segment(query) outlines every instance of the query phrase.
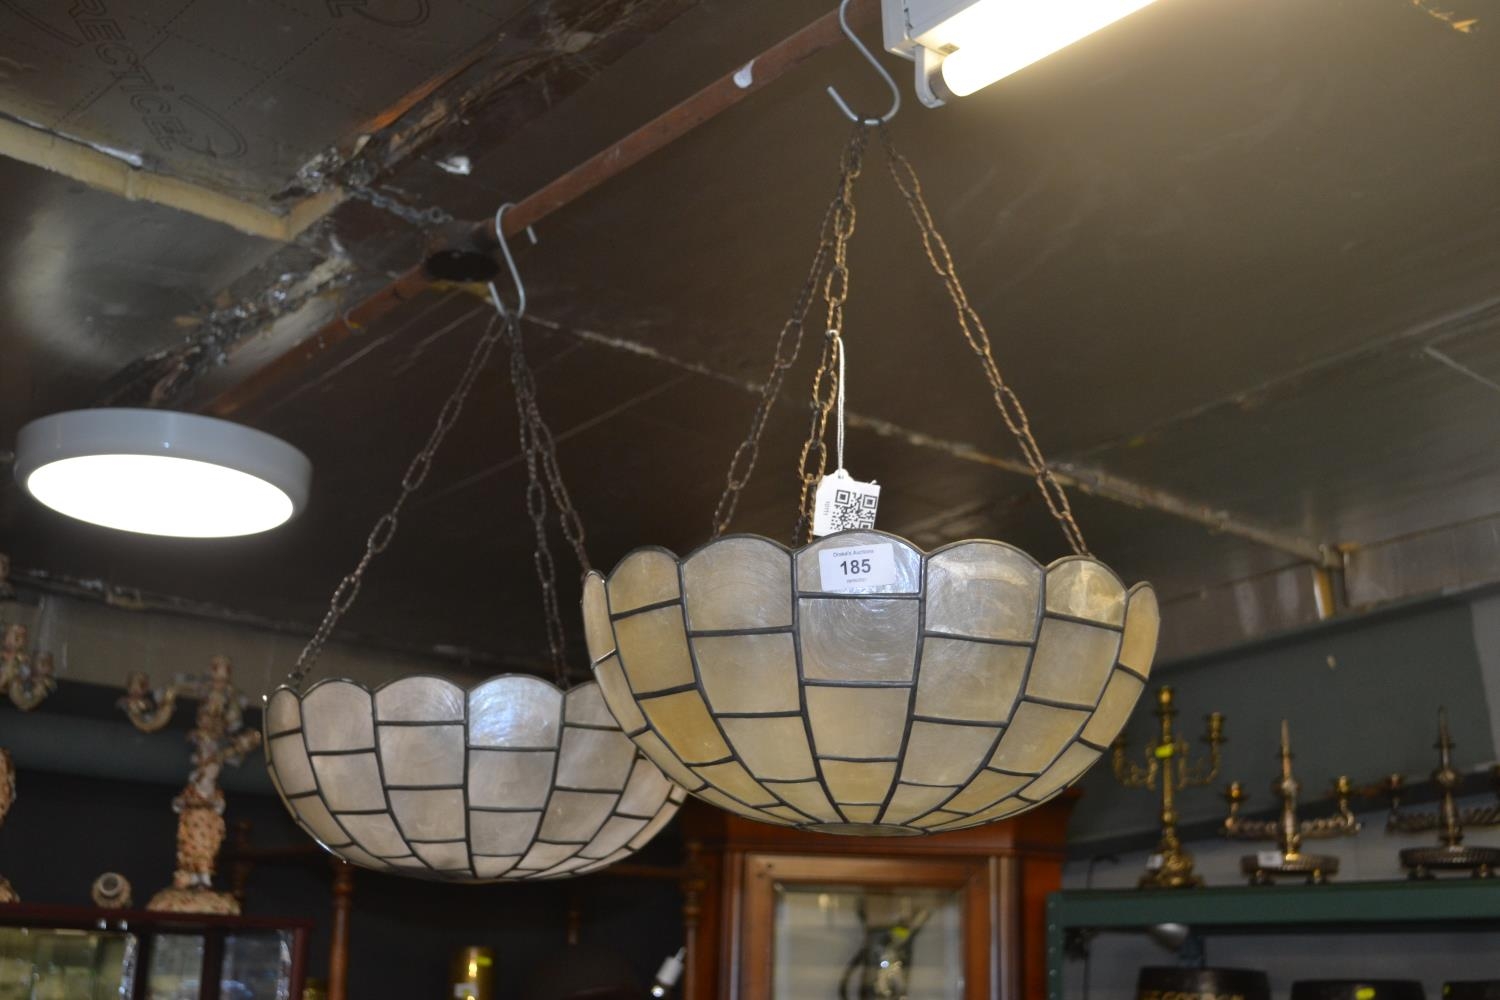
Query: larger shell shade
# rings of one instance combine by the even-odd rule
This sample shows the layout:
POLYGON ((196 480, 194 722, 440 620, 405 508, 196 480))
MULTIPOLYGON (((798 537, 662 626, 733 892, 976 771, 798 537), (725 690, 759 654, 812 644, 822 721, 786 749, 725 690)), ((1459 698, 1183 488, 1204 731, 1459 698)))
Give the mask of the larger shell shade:
POLYGON ((855 835, 909 835, 960 829, 1006 818, 1046 801, 1080 778, 1122 729, 1150 674, 1160 617, 1154 591, 1145 583, 1128 589, 1108 567, 1088 557, 1066 557, 1045 568, 1019 549, 994 541, 964 541, 926 554, 897 536, 871 530, 838 533, 795 551, 757 535, 726 536, 680 560, 668 550, 647 547, 630 553, 607 578, 594 572, 586 581, 583 603, 587 639, 596 676, 609 707, 636 745, 672 779, 716 806, 767 823, 855 835), (818 557, 826 550, 889 545, 894 571, 885 582, 850 593, 828 589, 818 557))
POLYGON ((635 749, 611 716, 595 683, 564 690, 527 674, 494 677, 467 691, 443 679, 429 676, 402 678, 372 692, 356 682, 332 678, 315 684, 304 694, 283 686, 268 697, 264 727, 268 766, 276 788, 301 827, 330 852, 368 869, 456 882, 521 881, 584 874, 624 859, 642 847, 671 820, 686 795, 635 749))

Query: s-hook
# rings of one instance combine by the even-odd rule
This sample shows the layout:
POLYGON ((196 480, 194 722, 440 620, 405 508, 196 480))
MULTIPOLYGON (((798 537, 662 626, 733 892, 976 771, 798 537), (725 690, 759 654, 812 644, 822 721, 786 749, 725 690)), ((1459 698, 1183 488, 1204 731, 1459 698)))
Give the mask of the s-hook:
POLYGON ((839 7, 839 20, 843 33, 880 76, 892 93, 892 106, 883 116, 875 117, 863 116, 856 114, 833 86, 827 87, 827 92, 843 113, 853 122, 870 126, 884 124, 890 122, 900 110, 902 100, 899 88, 892 77, 869 49, 852 30, 847 19, 847 9, 852 0, 842 0, 839 7))
MULTIPOLYGON (((514 203, 507 202, 498 208, 495 215, 494 226, 500 249, 511 276, 519 298, 514 312, 514 319, 519 321, 526 311, 527 301, 526 291, 507 241, 503 226, 504 213, 514 207, 514 203)), ((508 320, 512 318, 511 313, 503 303, 495 283, 491 281, 489 285, 492 301, 501 317, 508 320)), ((533 226, 527 226, 526 233, 533 246, 538 242, 533 226)))

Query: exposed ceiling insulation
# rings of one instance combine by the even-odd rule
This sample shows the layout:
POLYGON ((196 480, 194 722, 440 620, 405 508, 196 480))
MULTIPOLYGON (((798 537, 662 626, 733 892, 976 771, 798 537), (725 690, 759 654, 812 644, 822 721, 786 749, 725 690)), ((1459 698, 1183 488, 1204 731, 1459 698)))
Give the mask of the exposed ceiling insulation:
MULTIPOLYGON (((1320 583, 1309 563, 1349 564, 1345 590, 1354 602, 1408 597, 1435 577, 1401 566, 1433 555, 1417 541, 1500 517, 1500 283, 1500 1, 1472 0, 1453 12, 1406 0, 1164 0, 1113 29, 940 112, 909 105, 892 128, 916 164, 1005 370, 1027 403, 1049 458, 1096 494, 1077 501, 1092 548, 1130 579, 1152 578, 1168 600, 1166 653, 1183 656, 1316 618, 1320 583)), ((602 26, 576 4, 244 4, 254 28, 203 14, 221 5, 114 2, 108 7, 160 81, 231 109, 244 136, 276 135, 235 160, 152 150, 148 166, 281 211, 327 182, 379 193, 391 201, 349 200, 282 247, 170 208, 124 201, 31 166, 0 162, 4 187, 5 309, 0 328, 0 440, 31 416, 97 401, 203 405, 407 268, 456 230, 533 190, 829 9, 822 1, 617 3, 602 26), (195 54, 201 42, 244 62, 227 74, 195 54)), ((544 220, 539 246, 523 251, 540 390, 599 565, 649 541, 686 551, 707 538, 711 510, 812 246, 847 127, 821 89, 833 82, 858 106, 880 94, 856 55, 839 48, 814 59, 660 154, 544 220)), ((488 315, 473 289, 435 287, 326 353, 234 414, 305 448, 318 468, 314 499, 302 521, 265 538, 207 544, 127 538, 65 522, 0 487, 0 544, 21 567, 177 595, 310 624, 353 559, 488 315)), ((1064 551, 1017 460, 876 154, 860 186, 848 331, 852 468, 886 486, 880 523, 929 547, 973 534, 1008 539, 1047 559, 1064 551)), ((510 392, 498 367, 472 405, 349 621, 356 631, 405 643, 523 653, 542 647, 510 392)), ((0 107, 13 116, 108 147, 145 152, 153 138, 116 86, 81 113, 70 106, 109 80, 34 23, 49 6, 0 0, 0 107)), ((788 537, 810 366, 804 355, 771 426, 736 528, 788 537)), ((1500 580, 1499 552, 1467 563, 1452 579, 1500 580)))

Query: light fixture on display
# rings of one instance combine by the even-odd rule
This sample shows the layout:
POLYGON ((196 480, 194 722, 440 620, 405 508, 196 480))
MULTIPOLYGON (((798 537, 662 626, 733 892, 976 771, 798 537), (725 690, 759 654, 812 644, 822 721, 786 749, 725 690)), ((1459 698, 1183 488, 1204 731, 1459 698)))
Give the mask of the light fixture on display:
POLYGON ((654 982, 650 990, 650 995, 658 1000, 667 996, 675 989, 681 978, 684 968, 686 947, 667 957, 663 961, 656 974, 654 982))
POLYGON ((324 620, 284 685, 268 696, 264 719, 268 769, 285 804, 301 827, 328 851, 365 868, 438 881, 491 882, 554 878, 596 871, 637 851, 671 820, 686 795, 639 753, 611 716, 596 682, 566 686, 564 639, 546 525, 549 494, 557 502, 563 533, 586 571, 583 530, 559 474, 553 438, 536 406, 534 380, 523 353, 520 322, 526 295, 503 235, 504 206, 496 216, 496 231, 518 291, 518 306, 507 309, 492 283, 495 312, 424 446, 405 473, 395 504, 376 522, 357 567, 338 585, 324 620), (329 678, 302 689, 335 625, 353 603, 371 561, 390 544, 406 502, 419 488, 494 349, 504 339, 512 350, 510 370, 528 475, 527 506, 536 536, 535 564, 541 586, 554 683, 531 675, 502 675, 465 689, 437 676, 404 677, 372 691, 356 680, 329 678))
POLYGON ((905 0, 882 0, 885 44, 888 50, 916 61, 916 88, 919 99, 928 107, 941 107, 949 97, 964 97, 990 85, 1152 4, 1152 0, 905 0))
POLYGON ((203 538, 249 535, 271 530, 295 517, 307 503, 312 467, 303 452, 269 434, 224 420, 167 410, 113 408, 70 411, 43 417, 24 426, 18 435, 14 473, 17 481, 39 502, 69 517, 110 528, 152 535, 203 538))
POLYGON ((1062 485, 1046 463, 1022 406, 1001 375, 982 321, 967 297, 909 162, 895 150, 886 127, 899 97, 888 75, 894 106, 883 116, 860 116, 838 102, 857 127, 844 151, 841 177, 808 278, 776 343, 774 361, 748 434, 734 455, 708 543, 683 559, 660 547, 637 548, 608 575, 590 574, 583 595, 585 630, 594 669, 610 708, 632 739, 669 777, 712 804, 761 822, 839 834, 910 835, 962 829, 1019 814, 1058 795, 1097 762, 1122 728, 1144 687, 1156 651, 1158 603, 1148 583, 1127 587, 1113 571, 1090 555, 1062 485), (871 135, 878 131, 890 173, 918 226, 920 241, 953 303, 960 328, 1072 554, 1046 565, 1003 541, 966 540, 927 553, 895 535, 873 530, 877 488, 852 478, 844 464, 845 304, 851 288, 847 252, 856 221, 853 194, 871 135), (791 547, 761 536, 725 534, 758 458, 761 436, 786 374, 798 359, 808 310, 820 287, 827 307, 822 351, 813 385, 812 422, 800 459, 802 501, 791 547))

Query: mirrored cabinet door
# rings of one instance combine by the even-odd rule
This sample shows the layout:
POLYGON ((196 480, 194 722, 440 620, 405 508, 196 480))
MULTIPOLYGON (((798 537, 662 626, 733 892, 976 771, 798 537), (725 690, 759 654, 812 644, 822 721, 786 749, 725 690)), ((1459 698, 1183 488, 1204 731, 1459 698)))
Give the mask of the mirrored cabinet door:
POLYGON ((969 1000, 990 996, 993 937, 989 901, 990 866, 985 861, 754 855, 747 858, 742 962, 744 1000, 969 1000))

